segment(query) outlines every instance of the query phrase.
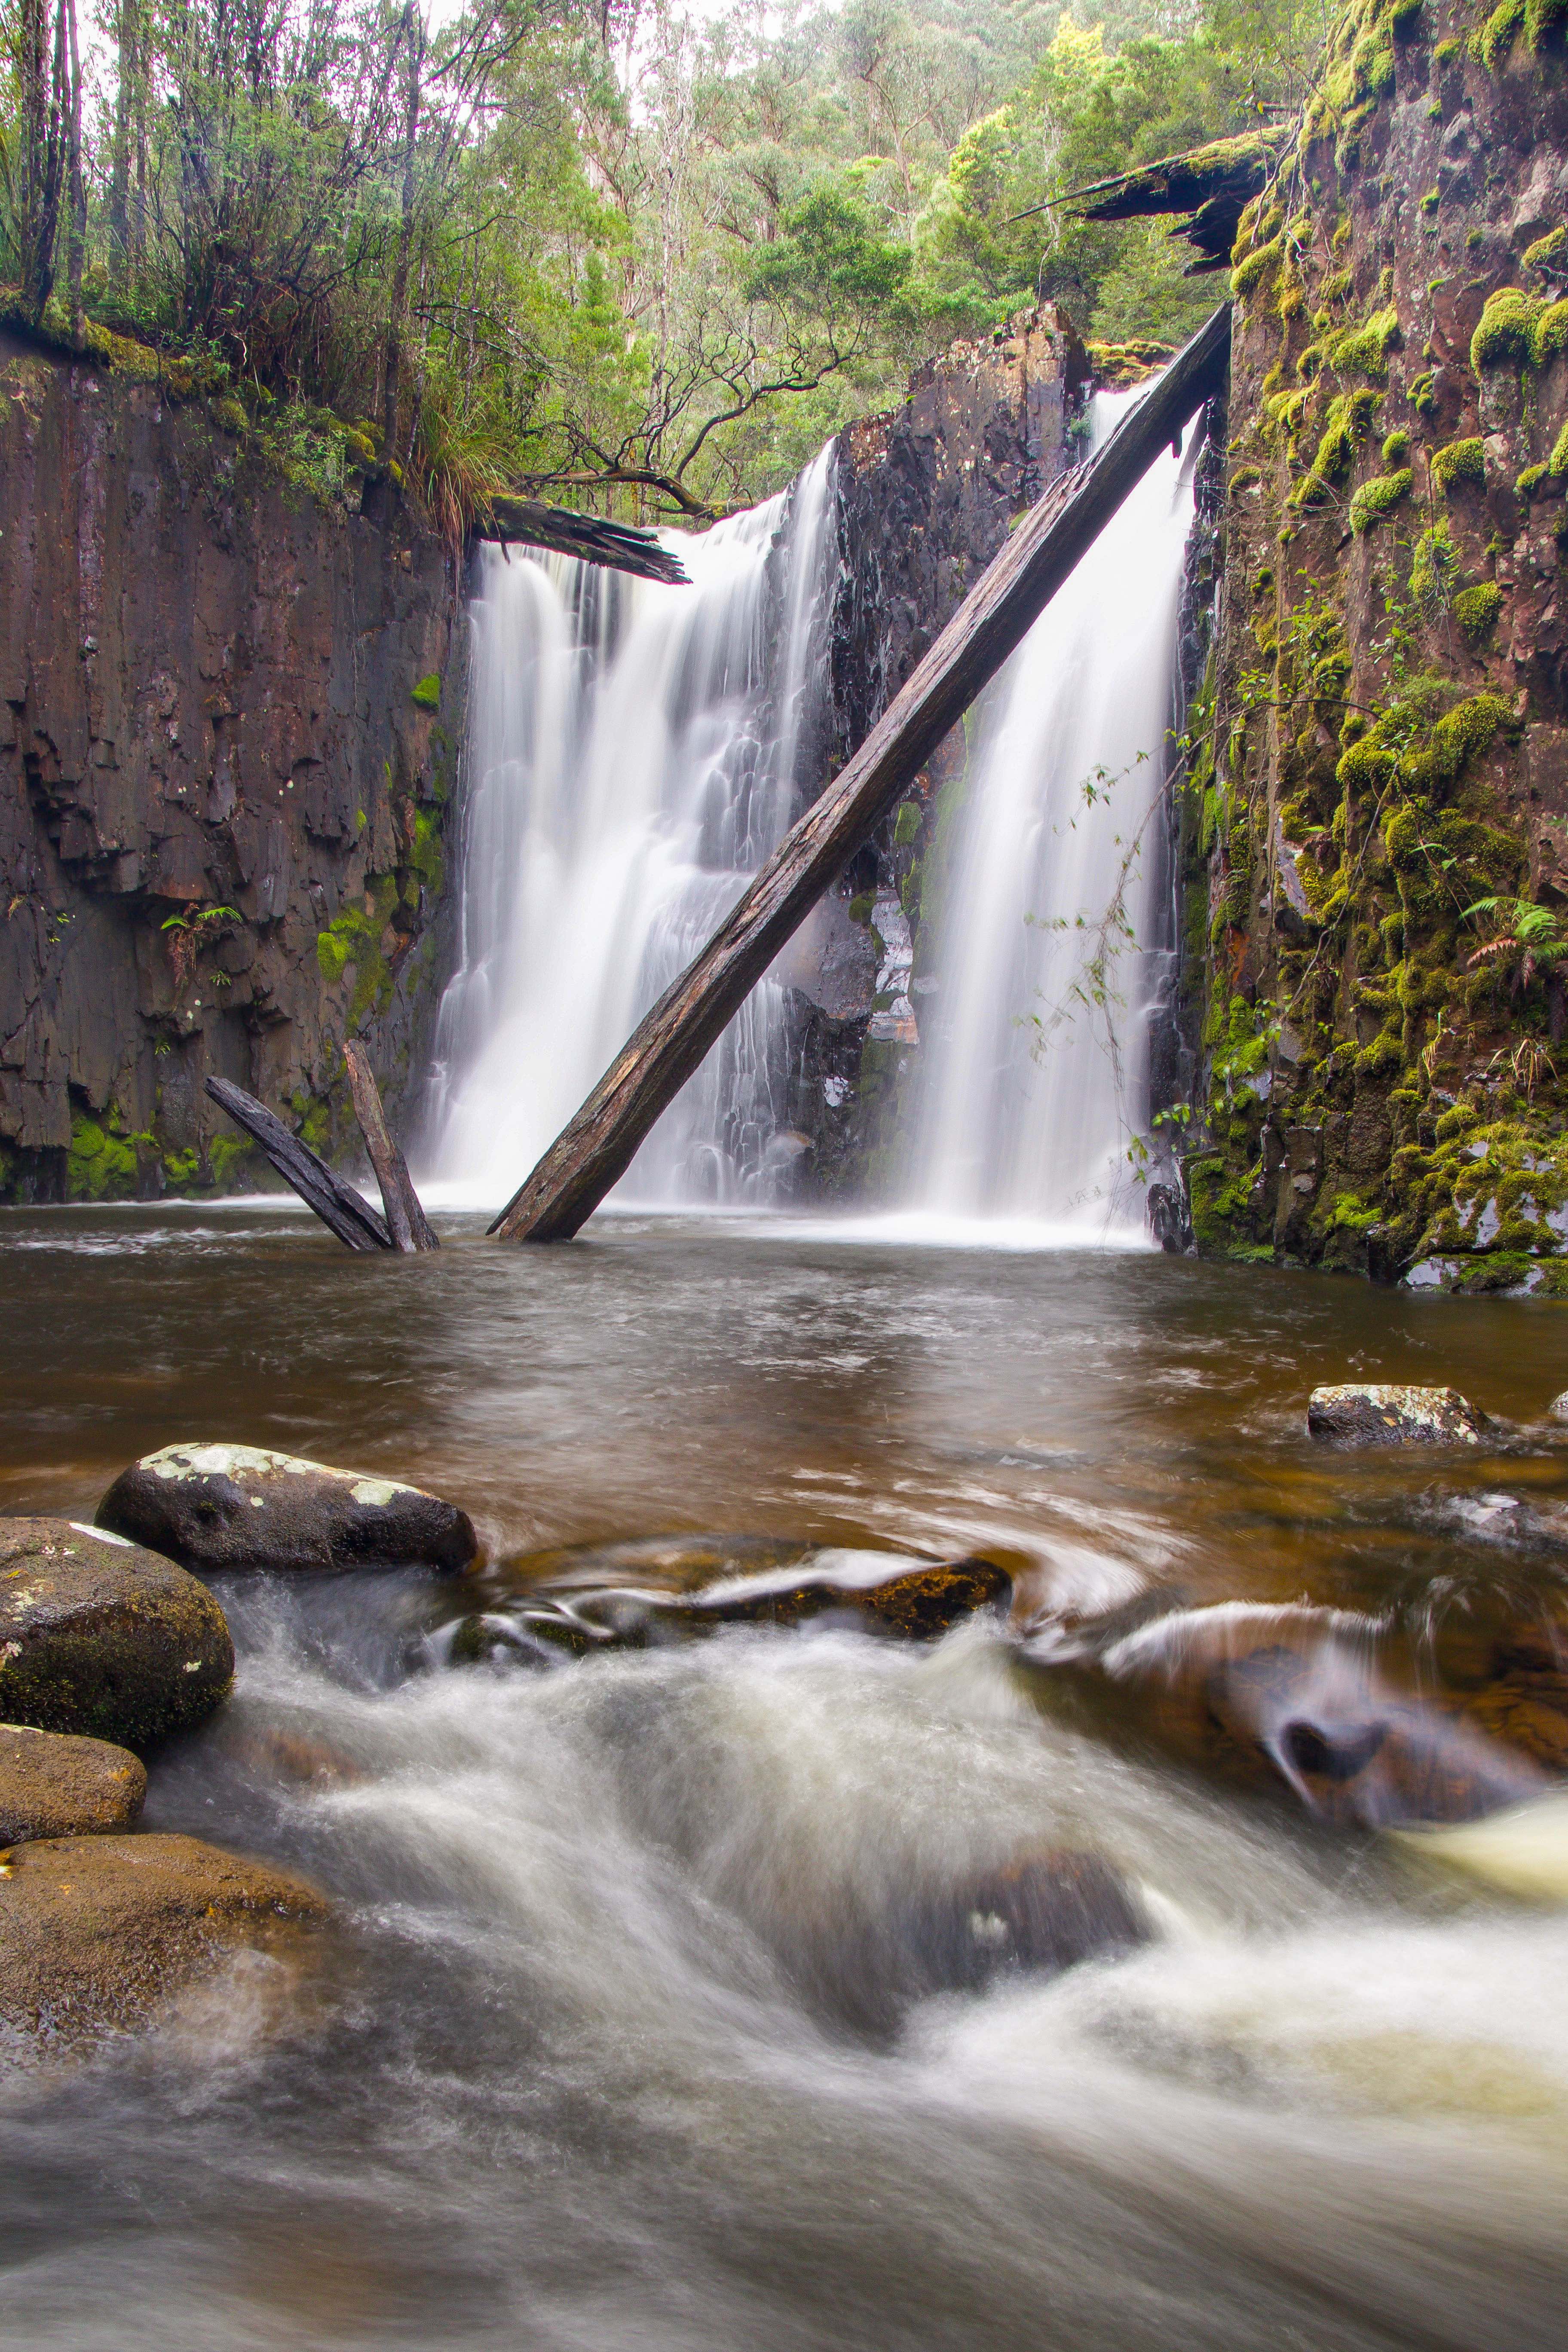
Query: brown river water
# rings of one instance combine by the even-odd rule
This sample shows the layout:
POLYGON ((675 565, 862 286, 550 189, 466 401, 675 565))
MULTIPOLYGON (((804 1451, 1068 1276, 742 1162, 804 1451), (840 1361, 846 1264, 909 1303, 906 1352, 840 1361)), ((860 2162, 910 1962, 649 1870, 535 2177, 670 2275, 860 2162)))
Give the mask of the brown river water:
POLYGON ((350 1259, 304 1218, 270 1208, 15 1212, 0 1222, 0 1510, 86 1517, 128 1460, 176 1439, 258 1444, 428 1484, 474 1514, 489 1562, 463 1590, 414 1573, 220 1581, 240 1658, 236 1696, 200 1733, 154 1759, 146 1822, 285 1861, 336 1896, 342 1923, 303 1974, 255 1957, 153 2033, 70 2064, 0 2068, 0 2334, 19 2347, 1550 2347, 1568 2339, 1568 1913, 1424 1866, 1371 1819, 1323 1818, 1281 1779, 1231 1777, 1069 1694, 1075 1640, 1225 1601, 1285 1605, 1430 1696, 1500 1627, 1568 1618, 1568 1435, 1540 1418, 1568 1381, 1568 1317, 1549 1304, 1402 1297, 1345 1281, 1122 1254, 897 1246, 872 1232, 747 1219, 605 1218, 569 1248, 508 1251, 454 1217, 435 1259, 350 1259), (879 1637, 841 1615, 538 1663, 521 1651, 453 1664, 455 1622, 518 1622, 525 1597, 685 1584, 721 1567, 868 1551, 1004 1560, 1016 1601, 923 1645, 879 1637), (869 1922, 912 1883, 1059 1845, 1102 1853, 1140 1894, 1154 1939, 1064 1972, 914 2000, 875 2032, 854 2022, 869 1922), (1450 1382, 1516 1429, 1480 1448, 1341 1454, 1307 1440, 1307 1392, 1335 1378, 1450 1382))

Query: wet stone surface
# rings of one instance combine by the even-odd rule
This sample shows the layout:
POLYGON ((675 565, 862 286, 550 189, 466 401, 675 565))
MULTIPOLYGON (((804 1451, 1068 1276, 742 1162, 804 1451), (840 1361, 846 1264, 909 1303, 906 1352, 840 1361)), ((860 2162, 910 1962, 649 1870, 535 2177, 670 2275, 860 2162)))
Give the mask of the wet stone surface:
POLYGON ((0 1720, 121 1743, 137 1751, 200 1722, 226 1696, 234 1673, 234 1649, 222 1609, 204 1585, 171 1560, 91 1527, 51 1518, 0 1519, 0 1720))
POLYGON ((231 1569, 288 1570, 422 1565, 451 1572, 468 1566, 479 1548, 468 1514, 418 1489, 383 1476, 354 1473, 252 1446, 214 1444, 169 1445, 121 1472, 98 1507, 99 1524, 205 1572, 231 1569))

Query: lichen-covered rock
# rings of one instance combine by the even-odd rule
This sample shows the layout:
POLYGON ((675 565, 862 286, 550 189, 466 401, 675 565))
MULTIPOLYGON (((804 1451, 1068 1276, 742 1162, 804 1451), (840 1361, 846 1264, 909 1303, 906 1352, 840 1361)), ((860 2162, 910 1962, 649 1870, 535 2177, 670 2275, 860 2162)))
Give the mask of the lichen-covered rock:
POLYGON ((138 1750, 203 1720, 227 1693, 234 1675, 234 1651, 223 1612, 208 1590, 173 1561, 101 1530, 46 1517, 0 1519, 0 1720, 114 1742, 138 1750))
POLYGON ((163 1999, 211 1971, 237 1947, 271 1942, 323 1922, 329 1909, 321 1895, 300 1880, 184 1835, 147 1834, 47 1839, 15 1847, 0 1857, 0 2022, 16 2033, 66 2045, 108 2031, 136 2028, 163 1999))
POLYGON ((349 1472, 260 1448, 222 1444, 181 1444, 165 1447, 125 1470, 105 1496, 97 1514, 100 1524, 205 1571, 237 1569, 287 1570, 419 1565, 452 1572, 467 1567, 477 1556, 478 1541, 468 1514, 435 1496, 384 1476, 349 1472))
POLYGON ((138 1759, 124 1748, 99 1739, 60 1735, 26 1727, 0 1723, 0 1844, 126 1830, 135 1819, 144 1800, 147 1773, 138 1759))
POLYGON ((1308 1407, 1308 1429, 1314 1437, 1361 1445, 1401 1444, 1476 1444, 1489 1425, 1487 1418, 1454 1389, 1390 1384, 1349 1384, 1321 1386, 1312 1391, 1308 1407))

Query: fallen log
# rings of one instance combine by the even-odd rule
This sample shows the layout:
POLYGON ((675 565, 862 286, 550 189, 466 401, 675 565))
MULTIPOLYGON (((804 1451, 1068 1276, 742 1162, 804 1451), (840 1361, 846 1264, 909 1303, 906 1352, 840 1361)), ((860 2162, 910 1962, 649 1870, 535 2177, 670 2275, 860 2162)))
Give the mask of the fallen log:
POLYGON ((818 898, 892 806, 937 745, 1015 648, 1128 493, 1189 418, 1225 382, 1229 346, 1229 306, 1221 306, 1183 350, 1141 404, 1127 415, 1095 457, 1052 488, 1025 518, 841 773, 798 821, 700 953, 652 1009, 592 1093, 489 1230, 508 1240, 569 1239, 625 1171, 644 1138, 818 898))
POLYGON ((382 1218, 359 1193, 288 1129, 270 1109, 237 1086, 216 1076, 205 1079, 205 1092, 258 1143, 275 1169, 347 1247, 357 1252, 392 1249, 392 1238, 382 1218))
POLYGON ((1056 195, 1011 218, 1018 222, 1043 211, 1066 210, 1079 219, 1118 220, 1163 215, 1187 215, 1176 233, 1196 247, 1201 257, 1184 272, 1189 276, 1227 268, 1243 208, 1276 177, 1292 131, 1284 123, 1221 139, 1056 195))
POLYGON ((653 533, 595 516, 580 514, 528 498, 495 497, 476 535, 482 539, 525 544, 669 584, 690 584, 679 556, 662 545, 653 533))
POLYGON ((439 1246, 437 1237, 429 1225, 410 1177, 405 1157, 387 1129, 381 1097, 363 1046, 352 1040, 343 1048, 354 1110, 383 1199, 386 1224, 394 1250, 405 1254, 432 1251, 439 1246))

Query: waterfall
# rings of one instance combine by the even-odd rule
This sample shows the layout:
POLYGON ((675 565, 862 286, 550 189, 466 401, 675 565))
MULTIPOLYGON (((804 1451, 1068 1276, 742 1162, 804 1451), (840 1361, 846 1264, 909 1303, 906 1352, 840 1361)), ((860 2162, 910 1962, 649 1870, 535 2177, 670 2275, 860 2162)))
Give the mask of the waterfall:
MULTIPOLYGON (((831 443, 787 492, 699 534, 673 537, 693 584, 667 587, 567 561, 482 546, 470 615, 472 645, 458 968, 439 1008, 432 1120, 436 1177, 488 1203, 508 1197, 574 1112, 645 1013, 698 951, 793 818, 821 684, 833 530, 831 443)), ((766 1200, 772 1141, 784 1109, 784 988, 770 977, 757 988, 643 1147, 615 1197, 644 1204, 766 1200)))
MULTIPOLYGON (((1163 779, 1185 546, 1193 509, 1190 435, 1186 464, 1167 454, 1144 476, 997 678, 971 723, 972 749, 960 804, 940 822, 935 864, 952 841, 931 914, 934 950, 922 940, 915 1001, 927 1057, 911 1181, 914 1204, 928 1216, 1025 1221, 1086 1234, 1142 1226, 1142 1206, 1127 1150, 1147 1128, 1149 1017, 1163 960, 1154 952, 1162 859, 1155 814, 1163 779)), ((1099 446, 1134 394, 1096 394, 1090 409, 1090 441, 1099 446)))

